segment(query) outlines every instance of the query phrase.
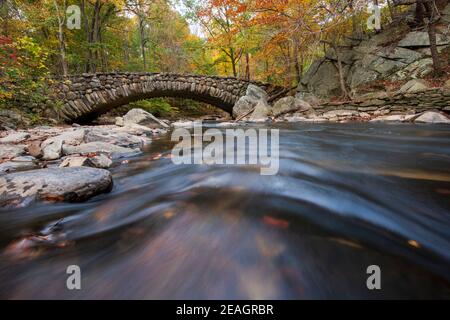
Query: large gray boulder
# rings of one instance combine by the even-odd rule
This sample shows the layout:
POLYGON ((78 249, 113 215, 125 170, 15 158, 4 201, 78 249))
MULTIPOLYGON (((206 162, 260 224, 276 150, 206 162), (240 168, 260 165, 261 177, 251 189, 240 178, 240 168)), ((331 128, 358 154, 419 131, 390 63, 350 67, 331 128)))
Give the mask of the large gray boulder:
MULTIPOLYGON (((123 125, 132 124, 137 124, 144 125, 150 127, 158 128, 159 127, 166 128, 170 127, 167 124, 162 121, 158 119, 150 113, 142 109, 136 108, 133 109, 127 112, 128 113, 123 116, 123 125)), ((116 123, 120 122, 119 119, 116 119, 116 123)))
POLYGON ((109 191, 112 186, 112 178, 111 174, 108 170, 83 167, 76 167, 72 168, 59 168, 43 169, 14 173, 8 174, 0 177, 0 206, 11 205, 24 205, 30 203, 29 199, 34 200, 65 201, 81 201, 86 200, 98 194, 109 191))
POLYGON ((295 112, 304 112, 309 110, 312 108, 310 104, 300 99, 296 98, 292 96, 290 96, 282 98, 275 102, 272 109, 272 113, 274 116, 278 116, 286 113, 295 112))
POLYGON ((438 112, 428 111, 429 112, 425 112, 415 119, 414 122, 419 123, 423 123, 442 124, 450 124, 450 119, 446 116, 445 115, 438 112))
POLYGON ((248 96, 243 96, 236 102, 233 108, 232 114, 234 118, 239 118, 252 111, 252 110, 256 105, 259 101, 255 99, 248 96))
POLYGON ((246 96, 247 96, 256 100, 258 100, 263 99, 268 100, 268 94, 261 88, 255 85, 251 84, 249 84, 246 90, 246 96))
POLYGON ((256 106, 260 100, 264 100, 267 104, 268 94, 261 88, 253 84, 249 84, 246 90, 246 95, 240 98, 235 104, 232 111, 233 118, 240 118, 245 115, 250 113, 256 106))
POLYGON ((265 99, 260 99, 256 106, 254 110, 250 116, 249 120, 255 122, 262 122, 268 120, 268 118, 271 113, 271 108, 270 106, 265 99))
POLYGON ((66 155, 79 154, 83 155, 96 154, 106 154, 110 156, 115 159, 128 156, 132 156, 140 153, 141 151, 138 149, 127 148, 119 146, 114 145, 106 142, 89 142, 77 146, 63 145, 63 153, 66 155))
MULTIPOLYGON (((430 47, 430 42, 429 37, 427 32, 423 31, 414 31, 407 34, 398 44, 399 47, 411 48, 418 47, 430 47)), ((436 43, 438 46, 443 45, 450 45, 450 38, 445 36, 441 34, 436 34, 436 43)))

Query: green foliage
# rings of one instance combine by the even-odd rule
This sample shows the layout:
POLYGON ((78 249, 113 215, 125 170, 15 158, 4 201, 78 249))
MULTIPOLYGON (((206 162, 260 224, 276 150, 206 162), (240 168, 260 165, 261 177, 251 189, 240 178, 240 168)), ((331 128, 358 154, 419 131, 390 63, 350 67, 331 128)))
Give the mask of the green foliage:
POLYGON ((151 113, 157 117, 166 117, 177 113, 177 109, 171 106, 171 105, 166 98, 153 98, 155 99, 137 101, 129 104, 130 108, 140 108, 147 111, 151 113))

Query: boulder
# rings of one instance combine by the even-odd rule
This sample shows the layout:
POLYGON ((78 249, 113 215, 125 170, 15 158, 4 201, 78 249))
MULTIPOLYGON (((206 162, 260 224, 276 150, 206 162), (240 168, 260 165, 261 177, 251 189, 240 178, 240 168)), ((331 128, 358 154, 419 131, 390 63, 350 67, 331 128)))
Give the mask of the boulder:
POLYGON ((141 125, 137 124, 128 124, 122 127, 117 127, 119 128, 115 129, 116 131, 125 132, 134 135, 139 135, 137 136, 143 135, 152 134, 155 129, 152 129, 146 126, 141 125))
MULTIPOLYGON (((310 92, 320 97, 325 97, 330 96, 337 95, 341 94, 339 76, 333 63, 333 62, 325 60, 318 65, 316 70, 314 65, 310 67, 305 75, 305 79, 301 82, 305 82, 309 92, 310 92)), ((350 67, 348 65, 344 65, 344 72, 346 78, 350 67)))
POLYGON ((112 164, 113 163, 111 159, 105 155, 104 154, 100 154, 96 156, 90 158, 90 161, 94 167, 99 168, 109 168, 112 164))
POLYGON ((140 149, 134 149, 118 146, 105 142, 92 142, 88 143, 85 143, 78 146, 74 146, 66 145, 63 146, 63 153, 66 155, 79 154, 83 155, 104 153, 114 158, 119 158, 127 156, 132 156, 140 153, 140 149))
POLYGON ((444 23, 450 24, 450 4, 448 4, 441 12, 441 19, 440 21, 444 23))
POLYGON ((313 107, 316 107, 320 105, 321 104, 321 100, 313 94, 306 92, 298 92, 294 98, 302 100, 308 103, 313 107))
POLYGON ((233 118, 240 118, 245 115, 250 113, 256 106, 260 100, 264 100, 266 104, 267 102, 268 96, 266 92, 262 89, 255 85, 249 84, 246 91, 246 95, 241 97, 235 104, 232 111, 233 118))
POLYGON ((232 113, 234 118, 239 118, 246 114, 248 114, 255 107, 258 102, 258 101, 254 99, 247 96, 243 96, 234 105, 232 113))
POLYGON ((60 158, 62 154, 62 147, 64 140, 61 139, 57 137, 52 137, 54 138, 49 138, 43 142, 42 142, 41 146, 42 154, 42 159, 45 160, 55 160, 60 158))
MULTIPOLYGON (((405 36, 397 45, 399 47, 409 48, 420 47, 426 47, 430 46, 430 43, 428 33, 423 31, 412 31, 405 36)), ((450 38, 447 37, 441 34, 436 34, 436 43, 439 47, 441 45, 446 45, 450 44, 450 38)))
POLYGON ((423 123, 442 124, 450 124, 450 119, 445 115, 441 113, 432 111, 427 111, 422 114, 415 119, 414 122, 419 123, 423 123))
POLYGON ((258 100, 263 99, 268 100, 268 94, 261 88, 255 85, 251 84, 249 84, 246 90, 246 96, 247 96, 254 99, 254 100, 258 100))
POLYGON ((265 99, 261 99, 256 105, 254 110, 252 114, 251 113, 250 118, 249 120, 255 122, 266 121, 271 112, 271 108, 270 106, 265 99))
POLYGON ((85 129, 79 129, 72 131, 67 131, 57 136, 46 139, 40 146, 42 150, 42 160, 52 160, 59 159, 62 155, 62 148, 63 144, 66 145, 70 145, 75 146, 83 142, 85 135, 85 129))
POLYGON ((116 117, 115 120, 115 125, 120 126, 124 126, 124 121, 123 117, 116 117))
POLYGON ((349 117, 358 115, 358 112, 353 110, 348 110, 342 109, 340 110, 334 110, 327 112, 323 113, 321 117, 326 119, 330 119, 342 117, 349 117))
POLYGON ((428 75, 433 71, 433 62, 431 58, 425 58, 416 61, 410 64, 406 67, 400 70, 394 74, 391 78, 394 80, 417 79, 423 78, 428 75))
POLYGON ((85 142, 105 142, 125 147, 135 148, 144 146, 151 143, 151 140, 145 137, 142 137, 130 134, 126 132, 119 131, 115 131, 108 129, 95 128, 87 131, 85 138, 85 142))
POLYGON ((0 159, 8 159, 17 157, 22 155, 26 153, 25 152, 26 145, 22 145, 4 144, 0 144, 0 159))
POLYGON ((15 206, 29 204, 28 199, 35 200, 64 201, 81 201, 86 200, 98 194, 109 191, 112 186, 112 177, 109 171, 101 169, 82 167, 75 167, 73 168, 59 168, 43 169, 20 172, 0 176, 0 206, 13 205, 15 206))
POLYGON ((82 156, 69 156, 64 159, 59 166, 60 167, 79 167, 84 166, 89 167, 93 167, 92 162, 91 164, 90 158, 82 156))
POLYGON ((157 127, 168 128, 169 126, 165 123, 162 121, 158 119, 150 113, 142 109, 136 108, 133 109, 127 112, 128 113, 123 116, 123 125, 132 124, 137 124, 144 125, 150 127, 157 127))
POLYGON ((424 80, 418 79, 412 79, 402 86, 399 90, 400 93, 411 93, 423 91, 429 88, 429 87, 428 83, 424 80))
POLYGON ((416 115, 411 115, 400 114, 396 115, 391 115, 379 116, 369 121, 371 122, 408 122, 412 120, 415 116, 416 115))
POLYGON ((2 138, 0 140, 1 145, 2 144, 7 144, 11 143, 14 144, 19 143, 31 137, 31 136, 29 133, 25 132, 13 132, 2 138))
POLYGON ((108 168, 112 165, 112 160, 107 157, 107 156, 103 154, 99 154, 99 155, 91 157, 81 156, 69 156, 65 158, 59 166, 60 167, 80 167, 80 166, 100 168, 108 168))
POLYGON ((4 174, 17 171, 22 171, 34 169, 38 168, 38 166, 35 162, 35 158, 31 156, 20 156, 22 157, 17 157, 12 159, 12 160, 0 164, 0 174, 4 174))
POLYGON ((300 99, 290 96, 279 99, 277 102, 276 101, 272 109, 272 114, 275 116, 279 116, 279 115, 287 113, 296 111, 297 112, 304 112, 309 110, 312 108, 310 104, 300 99))
POLYGON ((27 145, 27 150, 30 155, 37 158, 41 158, 42 156, 41 141, 33 141, 27 145))

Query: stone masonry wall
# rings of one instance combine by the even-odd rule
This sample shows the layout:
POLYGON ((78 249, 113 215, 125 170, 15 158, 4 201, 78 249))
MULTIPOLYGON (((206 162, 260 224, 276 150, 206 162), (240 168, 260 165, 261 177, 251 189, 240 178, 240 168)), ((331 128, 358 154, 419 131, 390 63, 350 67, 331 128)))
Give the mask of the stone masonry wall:
POLYGON ((64 103, 60 111, 61 117, 67 121, 100 114, 110 109, 139 99, 168 96, 194 99, 214 105, 230 113, 234 104, 245 92, 250 83, 255 84, 270 93, 280 89, 266 84, 228 77, 193 75, 183 75, 159 73, 98 73, 96 74, 85 74, 64 79, 55 79, 53 86, 54 98, 64 103))

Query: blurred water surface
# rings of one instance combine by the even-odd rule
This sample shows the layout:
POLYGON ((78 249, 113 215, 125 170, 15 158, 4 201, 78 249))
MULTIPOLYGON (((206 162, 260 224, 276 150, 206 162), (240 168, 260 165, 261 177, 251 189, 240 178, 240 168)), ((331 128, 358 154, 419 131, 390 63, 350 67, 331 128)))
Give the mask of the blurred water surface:
MULTIPOLYGON (((173 143, 168 135, 155 140, 145 153, 113 168, 114 187, 111 193, 98 196, 85 203, 40 203, 24 208, 0 210, 0 297, 11 299, 25 298, 42 299, 104 298, 145 299, 197 299, 402 298, 450 298, 450 130, 447 126, 367 124, 283 124, 269 127, 280 129, 280 169, 276 176, 261 176, 258 166, 216 165, 174 165, 169 156, 173 143), (79 265, 82 272, 82 291, 66 289, 66 267, 73 264, 79 265), (368 290, 366 268, 371 264, 379 265, 382 273, 382 290, 368 290)), ((242 128, 263 128, 262 124, 242 128)))

